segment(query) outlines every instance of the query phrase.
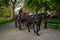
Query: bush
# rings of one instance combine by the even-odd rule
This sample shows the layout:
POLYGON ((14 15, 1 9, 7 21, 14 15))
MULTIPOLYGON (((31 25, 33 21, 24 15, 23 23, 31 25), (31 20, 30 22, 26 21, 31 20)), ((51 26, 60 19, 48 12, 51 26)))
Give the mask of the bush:
MULTIPOLYGON (((48 20, 46 21, 51 22, 58 22, 59 24, 60 20, 60 19, 54 18, 48 18, 48 20)), ((55 28, 56 24, 53 24, 49 23, 47 24, 48 28, 55 28)), ((58 27, 59 29, 60 27, 60 23, 58 27)))
POLYGON ((13 21, 13 19, 11 18, 0 18, 0 24, 8 23, 9 22, 13 21))
POLYGON ((54 18, 48 18, 48 20, 46 21, 51 22, 60 22, 60 19, 54 18))

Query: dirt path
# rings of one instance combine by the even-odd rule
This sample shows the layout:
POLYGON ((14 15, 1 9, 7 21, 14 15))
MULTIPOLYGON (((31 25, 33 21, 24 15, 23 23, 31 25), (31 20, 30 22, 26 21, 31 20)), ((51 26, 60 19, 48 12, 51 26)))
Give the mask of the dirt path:
POLYGON ((33 31, 32 29, 31 32, 26 31, 28 30, 23 30, 21 31, 17 28, 15 28, 14 23, 15 22, 13 22, 9 23, 0 25, 0 40, 60 40, 60 31, 59 31, 52 29, 41 29, 40 33, 39 31, 40 35, 41 36, 37 36, 33 31))

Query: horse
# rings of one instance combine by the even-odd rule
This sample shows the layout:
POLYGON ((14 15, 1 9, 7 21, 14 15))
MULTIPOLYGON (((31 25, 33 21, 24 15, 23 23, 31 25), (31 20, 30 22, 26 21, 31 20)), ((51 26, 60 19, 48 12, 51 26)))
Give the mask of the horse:
POLYGON ((40 34, 38 33, 40 30, 40 28, 42 20, 42 14, 37 14, 37 16, 36 21, 37 19, 36 24, 36 32, 38 36, 40 34))
POLYGON ((32 16, 34 17, 30 16, 28 18, 28 24, 27 22, 28 26, 28 30, 30 33, 30 27, 33 23, 33 27, 32 27, 34 31, 35 34, 36 32, 38 36, 40 34, 38 33, 40 29, 40 25, 42 20, 42 14, 37 14, 35 15, 32 16), (35 26, 36 26, 36 27, 35 28, 35 26), (35 31, 35 29, 36 29, 36 30, 35 31))
POLYGON ((27 25, 28 29, 29 33, 30 31, 30 27, 32 24, 32 19, 31 15, 28 15, 27 25))
POLYGON ((18 27, 17 24, 19 25, 19 29, 22 30, 21 27, 21 14, 23 13, 22 9, 20 9, 18 14, 16 15, 15 16, 15 27, 17 28, 18 27))

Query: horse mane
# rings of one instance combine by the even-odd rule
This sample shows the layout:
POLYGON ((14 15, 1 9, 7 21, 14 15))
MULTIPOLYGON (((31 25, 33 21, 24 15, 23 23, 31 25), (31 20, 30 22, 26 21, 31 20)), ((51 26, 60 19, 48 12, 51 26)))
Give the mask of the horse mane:
POLYGON ((19 13, 20 15, 23 11, 21 8, 19 11, 19 13))

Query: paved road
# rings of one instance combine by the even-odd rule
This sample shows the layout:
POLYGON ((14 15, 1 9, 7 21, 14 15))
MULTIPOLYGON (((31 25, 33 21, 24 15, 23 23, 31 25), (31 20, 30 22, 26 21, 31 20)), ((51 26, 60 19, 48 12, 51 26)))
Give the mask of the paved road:
POLYGON ((0 40, 60 40, 60 31, 59 31, 52 29, 46 29, 48 30, 44 29, 41 29, 40 33, 39 31, 40 35, 41 36, 37 36, 33 31, 32 29, 31 32, 26 31, 28 30, 23 30, 21 31, 17 28, 15 28, 14 23, 15 22, 10 22, 12 23, 8 23, 6 24, 0 25, 0 40))

